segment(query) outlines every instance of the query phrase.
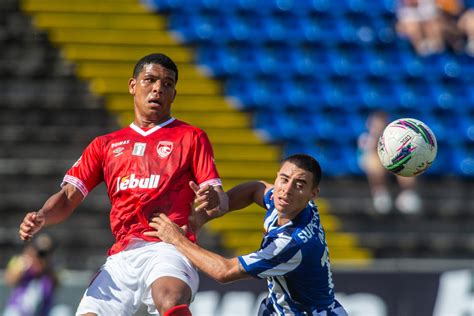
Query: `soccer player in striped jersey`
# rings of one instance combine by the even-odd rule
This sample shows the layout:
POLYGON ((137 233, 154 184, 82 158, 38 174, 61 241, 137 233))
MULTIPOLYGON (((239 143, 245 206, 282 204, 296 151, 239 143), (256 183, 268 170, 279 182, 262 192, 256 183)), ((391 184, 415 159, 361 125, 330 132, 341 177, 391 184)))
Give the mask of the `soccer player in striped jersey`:
MULTIPOLYGON (((78 307, 77 315, 133 315, 143 302, 147 305, 150 313, 166 316, 186 316, 191 315, 188 306, 197 290, 199 281, 196 269, 176 248, 144 233, 152 229, 149 225, 149 218, 158 210, 166 214, 174 222, 180 225, 187 224, 195 194, 203 198, 212 189, 213 195, 220 191, 220 196, 225 197, 214 161, 212 147, 206 134, 200 129, 173 118, 171 114, 171 106, 175 98, 178 75, 177 65, 167 56, 162 54, 149 54, 136 63, 132 77, 129 81, 129 92, 133 97, 135 115, 134 122, 120 130, 95 138, 84 151, 81 157, 65 175, 61 190, 50 197, 39 211, 27 213, 20 227, 20 237, 27 241, 44 226, 56 224, 66 220, 91 190, 104 181, 112 206, 110 213, 111 230, 117 242, 109 249, 109 256, 87 289, 78 307)), ((218 197, 213 204, 206 204, 208 208, 217 207, 220 201, 218 197)), ((193 243, 196 239, 194 234, 190 233, 185 236, 193 243)))
MULTIPOLYGON (((322 173, 319 163, 312 157, 303 153, 287 157, 283 162, 273 185, 260 181, 245 182, 228 191, 228 211, 241 209, 254 202, 266 209, 264 224, 265 233, 259 250, 249 254, 229 259, 204 249, 188 241, 182 234, 187 228, 182 229, 172 222, 163 214, 156 214, 150 224, 157 231, 145 232, 150 236, 157 236, 162 240, 173 245, 193 262, 203 272, 220 282, 228 282, 251 277, 268 279, 268 295, 260 305, 259 315, 290 315, 337 316, 348 315, 343 307, 335 300, 328 248, 317 208, 313 201, 319 191, 319 185, 322 173)), ((208 212, 199 211, 194 216, 209 216, 208 212)))

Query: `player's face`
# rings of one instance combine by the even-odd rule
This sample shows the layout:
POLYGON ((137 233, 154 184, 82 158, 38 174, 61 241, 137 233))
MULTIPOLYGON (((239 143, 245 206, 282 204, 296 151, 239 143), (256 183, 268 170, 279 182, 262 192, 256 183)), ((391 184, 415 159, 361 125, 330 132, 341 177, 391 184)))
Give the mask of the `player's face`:
POLYGON ((290 219, 297 215, 297 213, 306 207, 309 201, 315 197, 319 191, 319 187, 313 187, 313 174, 310 172, 300 168, 289 162, 285 162, 277 174, 277 177, 274 184, 274 194, 273 196, 276 209, 290 219))
POLYGON ((129 91, 134 97, 135 116, 139 123, 145 122, 159 124, 170 118, 171 112, 171 105, 176 95, 176 91, 175 87, 176 83, 176 76, 175 72, 164 67, 158 64, 148 64, 143 67, 137 78, 131 78, 129 82, 129 91))

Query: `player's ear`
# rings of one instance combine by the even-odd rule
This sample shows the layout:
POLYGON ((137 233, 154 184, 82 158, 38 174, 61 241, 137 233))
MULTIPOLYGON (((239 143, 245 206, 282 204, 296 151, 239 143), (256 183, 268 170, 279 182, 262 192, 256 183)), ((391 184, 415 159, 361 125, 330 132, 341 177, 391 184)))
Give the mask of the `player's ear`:
POLYGON ((311 196, 312 200, 313 199, 317 196, 320 190, 319 186, 318 186, 314 188, 313 188, 311 196))
POLYGON ((172 101, 173 103, 177 94, 177 90, 175 88, 174 95, 172 101))
POLYGON ((135 95, 135 93, 136 79, 134 78, 130 78, 128 84, 129 88, 129 92, 131 95, 135 95))

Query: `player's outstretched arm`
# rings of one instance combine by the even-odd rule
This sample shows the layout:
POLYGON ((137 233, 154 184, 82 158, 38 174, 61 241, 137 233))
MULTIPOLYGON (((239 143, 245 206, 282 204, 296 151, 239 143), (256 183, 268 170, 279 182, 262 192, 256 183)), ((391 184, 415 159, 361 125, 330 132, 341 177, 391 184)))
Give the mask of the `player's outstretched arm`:
POLYGON ((238 185, 226 192, 228 197, 229 202, 229 211, 232 211, 242 209, 254 203, 264 207, 263 200, 265 193, 273 186, 263 181, 250 181, 238 185))
POLYGON ((204 249, 191 242, 183 235, 183 231, 164 214, 160 213, 157 217, 153 217, 149 225, 157 230, 143 233, 148 236, 158 237, 164 242, 172 244, 184 255, 199 269, 217 281, 223 283, 251 277, 241 266, 237 258, 227 259, 217 254, 204 249))
POLYGON ((30 240, 33 236, 45 226, 52 225, 62 222, 70 216, 76 207, 80 204, 84 197, 80 191, 74 186, 70 184, 65 184, 60 191, 52 195, 45 203, 41 209, 36 212, 30 212, 26 214, 19 228, 19 235, 22 240, 26 241, 30 240))
MULTIPOLYGON (((227 192, 224 193, 221 186, 207 186, 200 187, 195 183, 191 181, 189 184, 197 196, 194 201, 194 207, 189 219, 190 229, 197 233, 204 224, 211 220, 222 216, 231 211, 241 209, 253 203, 255 203, 263 207, 263 200, 264 194, 273 186, 263 181, 254 181, 246 182, 236 186, 227 192)), ((155 217, 159 214, 153 214, 155 217)))

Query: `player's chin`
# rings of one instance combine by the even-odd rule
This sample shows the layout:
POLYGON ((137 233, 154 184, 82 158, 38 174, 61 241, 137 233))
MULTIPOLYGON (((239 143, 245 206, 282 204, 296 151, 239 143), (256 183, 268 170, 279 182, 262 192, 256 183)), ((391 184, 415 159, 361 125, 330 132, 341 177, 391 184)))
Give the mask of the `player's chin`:
POLYGON ((290 204, 284 202, 276 201, 275 204, 275 208, 281 213, 286 213, 289 209, 290 211, 290 204))
POLYGON ((149 107, 147 113, 149 117, 160 117, 162 113, 162 108, 160 107, 149 107))

